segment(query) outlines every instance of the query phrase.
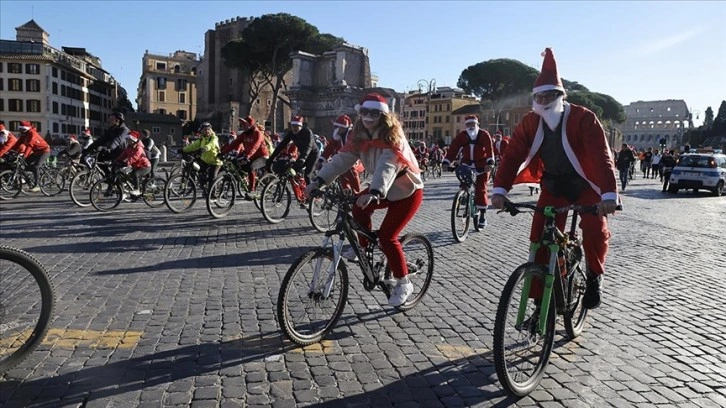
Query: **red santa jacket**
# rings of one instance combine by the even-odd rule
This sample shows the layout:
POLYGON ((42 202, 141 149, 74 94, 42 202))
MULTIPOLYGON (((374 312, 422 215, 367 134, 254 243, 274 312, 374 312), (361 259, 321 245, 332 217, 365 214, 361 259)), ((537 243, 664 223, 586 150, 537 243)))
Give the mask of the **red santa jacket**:
POLYGON ((7 138, 6 142, 1 145, 0 146, 0 157, 4 156, 4 155, 14 147, 18 139, 10 132, 7 132, 7 138))
MULTIPOLYGON (((616 200, 618 195, 613 160, 604 130, 593 112, 581 106, 566 103, 563 120, 562 143, 567 157, 575 169, 604 200, 616 200)), ((535 112, 528 112, 516 128, 495 176, 493 193, 506 195, 513 185, 519 183, 539 183, 544 169, 539 153, 544 137, 544 122, 535 112)))
POLYGON ((123 150, 120 155, 116 158, 116 162, 120 163, 124 163, 134 169, 145 168, 151 167, 151 164, 145 153, 143 143, 139 141, 133 145, 123 150))
POLYGON ((509 138, 507 137, 503 137, 499 142, 493 141, 493 147, 495 155, 499 157, 503 155, 509 143, 509 138))
POLYGON ((229 144, 222 149, 222 153, 225 154, 231 151, 235 151, 239 154, 244 153, 251 162, 261 157, 268 157, 269 153, 264 139, 264 135, 256 126, 252 126, 247 131, 243 132, 236 137, 233 142, 229 144))
POLYGON ((486 160, 493 157, 493 148, 492 139, 489 133, 485 130, 480 129, 474 140, 471 140, 466 130, 459 132, 450 145, 444 162, 450 162, 456 159, 456 157, 461 148, 463 154, 462 163, 469 164, 477 168, 482 168, 486 166, 486 160))
POLYGON ((15 150, 22 154, 26 158, 35 153, 43 153, 50 152, 50 147, 46 141, 40 136, 34 128, 32 128, 19 137, 15 146, 15 150))

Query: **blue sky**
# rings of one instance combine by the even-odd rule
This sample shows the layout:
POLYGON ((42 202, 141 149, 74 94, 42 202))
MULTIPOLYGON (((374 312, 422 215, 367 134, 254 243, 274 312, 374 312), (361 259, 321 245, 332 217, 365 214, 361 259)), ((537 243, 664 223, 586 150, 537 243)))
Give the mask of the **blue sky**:
POLYGON ((709 106, 716 112, 722 100, 726 99, 726 2, 716 1, 575 2, 384 1, 187 1, 0 1, 0 39, 15 39, 15 28, 32 18, 49 33, 51 45, 83 47, 101 59, 104 67, 129 91, 131 100, 135 98, 144 52, 169 54, 179 49, 203 54, 204 33, 220 21, 238 16, 249 17, 281 12, 297 15, 327 33, 342 37, 352 44, 369 48, 371 69, 379 78, 379 85, 402 91, 416 89, 419 79, 435 79, 438 86, 455 86, 461 71, 471 65, 494 58, 514 58, 538 69, 542 66, 540 54, 547 45, 553 48, 561 75, 568 80, 578 81, 593 91, 609 94, 623 104, 639 100, 684 99, 691 110, 703 112, 709 106))

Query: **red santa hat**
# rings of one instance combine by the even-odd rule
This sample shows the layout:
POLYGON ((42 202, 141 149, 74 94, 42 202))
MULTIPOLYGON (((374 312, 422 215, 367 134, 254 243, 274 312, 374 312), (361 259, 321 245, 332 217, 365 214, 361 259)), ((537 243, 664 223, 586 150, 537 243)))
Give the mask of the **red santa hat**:
POLYGON ((0 123, 0 131, 5 131, 6 129, 4 125, 5 124, 0 123))
POLYGON ((358 111, 362 108, 371 109, 375 109, 385 113, 389 113, 390 111, 387 100, 385 97, 377 93, 370 93, 365 96, 356 107, 356 111, 358 111))
POLYGON ((348 128, 352 125, 352 120, 346 115, 339 115, 333 123, 334 128, 335 127, 348 128))
POLYGON ((545 91, 554 90, 558 90, 565 94, 565 90, 559 74, 554 56, 551 48, 546 48, 542 55, 544 59, 541 72, 534 84, 533 90, 533 94, 545 91))
POLYGON ((74 134, 70 134, 69 137, 69 139, 73 140, 77 140, 77 136, 74 134))
POLYGON ((130 131, 128 135, 129 139, 133 141, 133 142, 137 142, 139 140, 140 136, 140 134, 136 131, 132 131, 134 130, 130 131))
POLYGON ((495 136, 503 136, 502 132, 498 130, 497 130, 495 134, 495 136))
POLYGON ((292 126, 303 126, 304 118, 300 115, 296 115, 292 117, 290 124, 292 126))
POLYGON ((247 117, 237 119, 239 122, 243 122, 247 124, 249 127, 254 126, 255 122, 254 118, 249 115, 245 116, 247 117))
POLYGON ((470 123, 479 123, 479 119, 478 118, 476 115, 466 115, 465 118, 465 125, 469 124, 470 123))
POLYGON ((21 121, 18 129, 21 131, 25 131, 29 130, 32 126, 30 122, 26 121, 21 121))
POLYGON ((89 128, 86 128, 83 132, 83 134, 88 135, 90 136, 91 134, 91 132, 89 128))

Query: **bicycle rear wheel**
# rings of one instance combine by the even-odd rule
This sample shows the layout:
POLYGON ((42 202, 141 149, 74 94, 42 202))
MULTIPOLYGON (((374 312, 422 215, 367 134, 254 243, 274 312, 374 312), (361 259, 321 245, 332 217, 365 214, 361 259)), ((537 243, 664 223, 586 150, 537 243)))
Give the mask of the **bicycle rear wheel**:
POLYGON ((255 188, 253 192, 253 197, 254 197, 253 201, 255 206, 258 210, 261 210, 262 192, 265 186, 272 181, 277 179, 276 175, 268 173, 258 178, 255 188))
POLYGON ((143 191, 143 200, 149 207, 154 208, 158 208, 164 205, 165 203, 164 191, 166 182, 164 178, 159 176, 152 178, 148 179, 145 183, 143 191))
POLYGON ((29 254, 21 250, 5 246, 0 246, 0 312, 1 319, 0 324, 0 375, 21 363, 42 341, 48 329, 54 306, 54 292, 52 284, 43 266, 29 254))
POLYGON ((190 209, 194 204, 196 200, 196 186, 194 180, 190 177, 184 174, 176 174, 168 180, 164 189, 164 196, 167 207, 174 213, 181 213, 190 209))
POLYGON ((281 285, 277 303, 277 315, 282 329, 289 339, 302 346, 318 342, 333 329, 342 314, 348 294, 348 272, 344 262, 339 262, 335 271, 331 274, 331 268, 333 264, 333 253, 331 248, 320 248, 306 252, 294 262, 286 273, 281 285), (329 284, 333 284, 328 297, 325 296, 326 289, 329 284))
POLYGON ((493 352, 496 371, 500 382, 507 393, 514 396, 522 397, 532 392, 538 385, 548 364, 553 345, 555 330, 555 319, 554 294, 551 300, 547 317, 545 333, 540 334, 538 329, 540 310, 534 299, 528 299, 522 324, 517 325, 518 312, 526 278, 544 281, 546 271, 544 266, 533 263, 526 263, 517 268, 509 278, 502 292, 496 314, 493 337, 493 352))
POLYGON ((121 202, 123 198, 122 189, 118 183, 111 183, 105 178, 98 181, 91 187, 90 194, 90 200, 92 205, 96 210, 104 212, 109 211, 117 207, 121 202))
POLYGON ((451 227, 453 236, 456 242, 461 243, 467 238, 471 222, 471 218, 469 215, 469 192, 465 190, 459 190, 456 194, 452 203, 451 216, 451 227))
POLYGON ((221 218, 227 215, 232 209, 234 207, 236 196, 235 180, 233 176, 226 174, 219 177, 214 181, 206 198, 206 207, 210 215, 215 218, 221 218))
POLYGON ((278 223, 284 220, 289 213, 291 204, 291 194, 289 186, 280 179, 270 181, 263 189, 262 194, 261 210, 263 217, 270 223, 278 223))
POLYGON ((59 194, 63 191, 65 184, 65 180, 62 172, 58 169, 45 169, 40 176, 39 182, 41 191, 44 195, 49 196, 55 196, 59 194))
MULTIPOLYGON (((404 304, 397 307, 402 310, 409 310, 418 304, 422 299, 429 287, 433 276, 434 264, 434 255, 430 241, 424 235, 418 234, 407 234, 400 239, 408 270, 409 281, 413 284, 414 288, 413 292, 404 304)), ((390 276, 391 273, 390 266, 387 266, 387 271, 386 276, 390 276)))
POLYGON ((72 201, 79 207, 86 207, 91 206, 90 195, 90 191, 92 186, 103 177, 98 171, 89 172, 88 170, 82 170, 75 175, 71 180, 69 187, 69 194, 72 201))
POLYGON ((569 288, 569 298, 567 301, 569 306, 563 317, 563 324, 568 335, 572 339, 578 337, 583 331, 586 319, 589 310, 583 307, 583 299, 587 284, 587 279, 586 275, 587 267, 586 259, 583 251, 581 247, 576 247, 570 250, 576 251, 580 251, 582 257, 580 262, 576 269, 569 278, 568 282, 569 288))

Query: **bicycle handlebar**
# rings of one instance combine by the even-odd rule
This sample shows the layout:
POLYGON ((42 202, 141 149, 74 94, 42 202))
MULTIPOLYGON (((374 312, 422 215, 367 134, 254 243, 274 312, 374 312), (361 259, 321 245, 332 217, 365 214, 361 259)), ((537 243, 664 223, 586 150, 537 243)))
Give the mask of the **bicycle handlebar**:
MULTIPOLYGON (((521 213, 520 208, 525 208, 537 212, 545 213, 545 215, 552 214, 552 216, 557 213, 565 213, 571 210, 576 211, 581 214, 587 214, 598 215, 598 204, 590 205, 570 205, 558 208, 553 206, 549 206, 539 207, 535 205, 523 203, 515 203, 510 201, 506 201, 503 208, 497 213, 506 212, 513 216, 521 213)), ((622 203, 618 203, 616 207, 616 211, 622 211, 623 207, 622 203)))

